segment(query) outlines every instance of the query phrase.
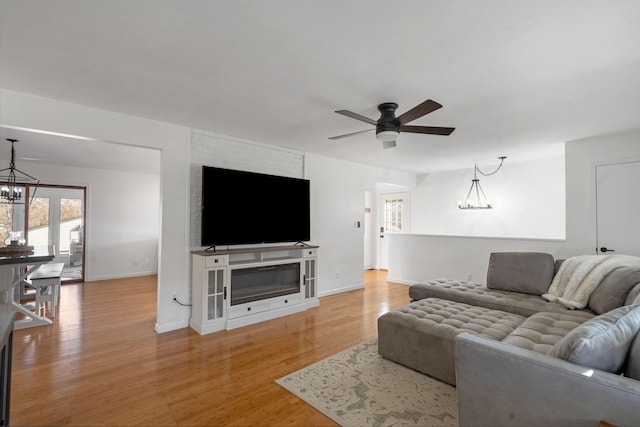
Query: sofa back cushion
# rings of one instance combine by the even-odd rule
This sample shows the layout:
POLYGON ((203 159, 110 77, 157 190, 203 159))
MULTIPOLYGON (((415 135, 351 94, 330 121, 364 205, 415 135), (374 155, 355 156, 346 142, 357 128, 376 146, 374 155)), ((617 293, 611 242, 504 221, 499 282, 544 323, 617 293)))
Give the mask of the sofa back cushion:
POLYGON ((498 252, 491 253, 489 263, 487 275, 487 288, 492 289, 520 292, 529 294, 540 295, 546 293, 551 283, 554 276, 554 259, 550 254, 533 252, 498 252))
POLYGON ((625 300, 630 291, 638 284, 640 284, 640 268, 634 267, 620 267, 608 273, 592 293, 589 298, 587 306, 597 314, 605 313, 615 308, 625 305, 625 300))
POLYGON ((556 343, 547 353, 550 356, 566 360, 576 364, 613 373, 620 373, 625 363, 630 348, 640 328, 640 305, 632 305, 617 308, 609 312, 595 317, 587 321, 570 332, 556 343))
POLYGON ((564 259, 556 259, 554 263, 554 276, 557 274, 561 266, 564 261, 564 259))

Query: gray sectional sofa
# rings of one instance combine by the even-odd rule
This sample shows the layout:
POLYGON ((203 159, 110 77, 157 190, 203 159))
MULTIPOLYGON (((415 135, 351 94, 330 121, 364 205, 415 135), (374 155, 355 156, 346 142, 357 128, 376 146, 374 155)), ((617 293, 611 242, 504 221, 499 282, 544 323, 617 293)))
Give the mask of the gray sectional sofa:
POLYGON ((601 421, 619 425, 640 425, 640 258, 617 255, 572 257, 563 262, 543 253, 511 252, 491 254, 486 284, 446 279, 431 280, 409 287, 411 303, 378 318, 378 352, 384 357, 458 387, 460 425, 597 425, 601 421))

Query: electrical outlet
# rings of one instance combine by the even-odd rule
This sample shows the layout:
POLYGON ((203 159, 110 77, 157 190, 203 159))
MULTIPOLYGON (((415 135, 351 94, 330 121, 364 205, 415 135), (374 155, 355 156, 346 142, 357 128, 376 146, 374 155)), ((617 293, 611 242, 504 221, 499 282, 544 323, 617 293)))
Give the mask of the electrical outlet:
POLYGON ((335 272, 335 277, 336 279, 340 279, 340 272, 338 271, 335 272))
POLYGON ((470 281, 472 280, 472 274, 470 273, 466 273, 465 276, 465 280, 470 281))
POLYGON ((176 292, 173 292, 172 295, 172 299, 175 300, 177 296, 176 292))

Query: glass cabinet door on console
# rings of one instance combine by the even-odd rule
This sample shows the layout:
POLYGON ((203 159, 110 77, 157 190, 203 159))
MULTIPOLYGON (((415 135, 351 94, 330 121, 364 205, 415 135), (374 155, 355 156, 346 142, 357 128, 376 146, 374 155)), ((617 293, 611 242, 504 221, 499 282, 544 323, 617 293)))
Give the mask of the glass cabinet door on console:
POLYGON ((208 270, 207 289, 207 320, 212 320, 224 318, 225 314, 225 306, 224 301, 226 296, 226 292, 224 282, 224 269, 215 269, 213 270, 208 270))
POLYGON ((201 334, 224 330, 226 326, 226 302, 227 290, 226 286, 228 258, 226 255, 214 256, 204 256, 192 255, 192 305, 191 318, 189 323, 191 327, 201 334))
POLYGON ((306 299, 315 298, 317 297, 316 282, 316 273, 317 253, 317 249, 305 249, 303 254, 304 258, 304 281, 305 289, 304 291, 306 299))

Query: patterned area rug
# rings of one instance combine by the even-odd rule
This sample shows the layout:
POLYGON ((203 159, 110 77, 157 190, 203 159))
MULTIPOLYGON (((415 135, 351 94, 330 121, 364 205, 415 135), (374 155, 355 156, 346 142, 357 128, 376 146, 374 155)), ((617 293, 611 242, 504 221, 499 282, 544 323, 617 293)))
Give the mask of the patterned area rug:
POLYGON ((456 389, 449 385, 385 359, 377 354, 377 338, 337 354, 276 380, 277 383, 341 425, 346 426, 458 426, 457 400, 456 389))

